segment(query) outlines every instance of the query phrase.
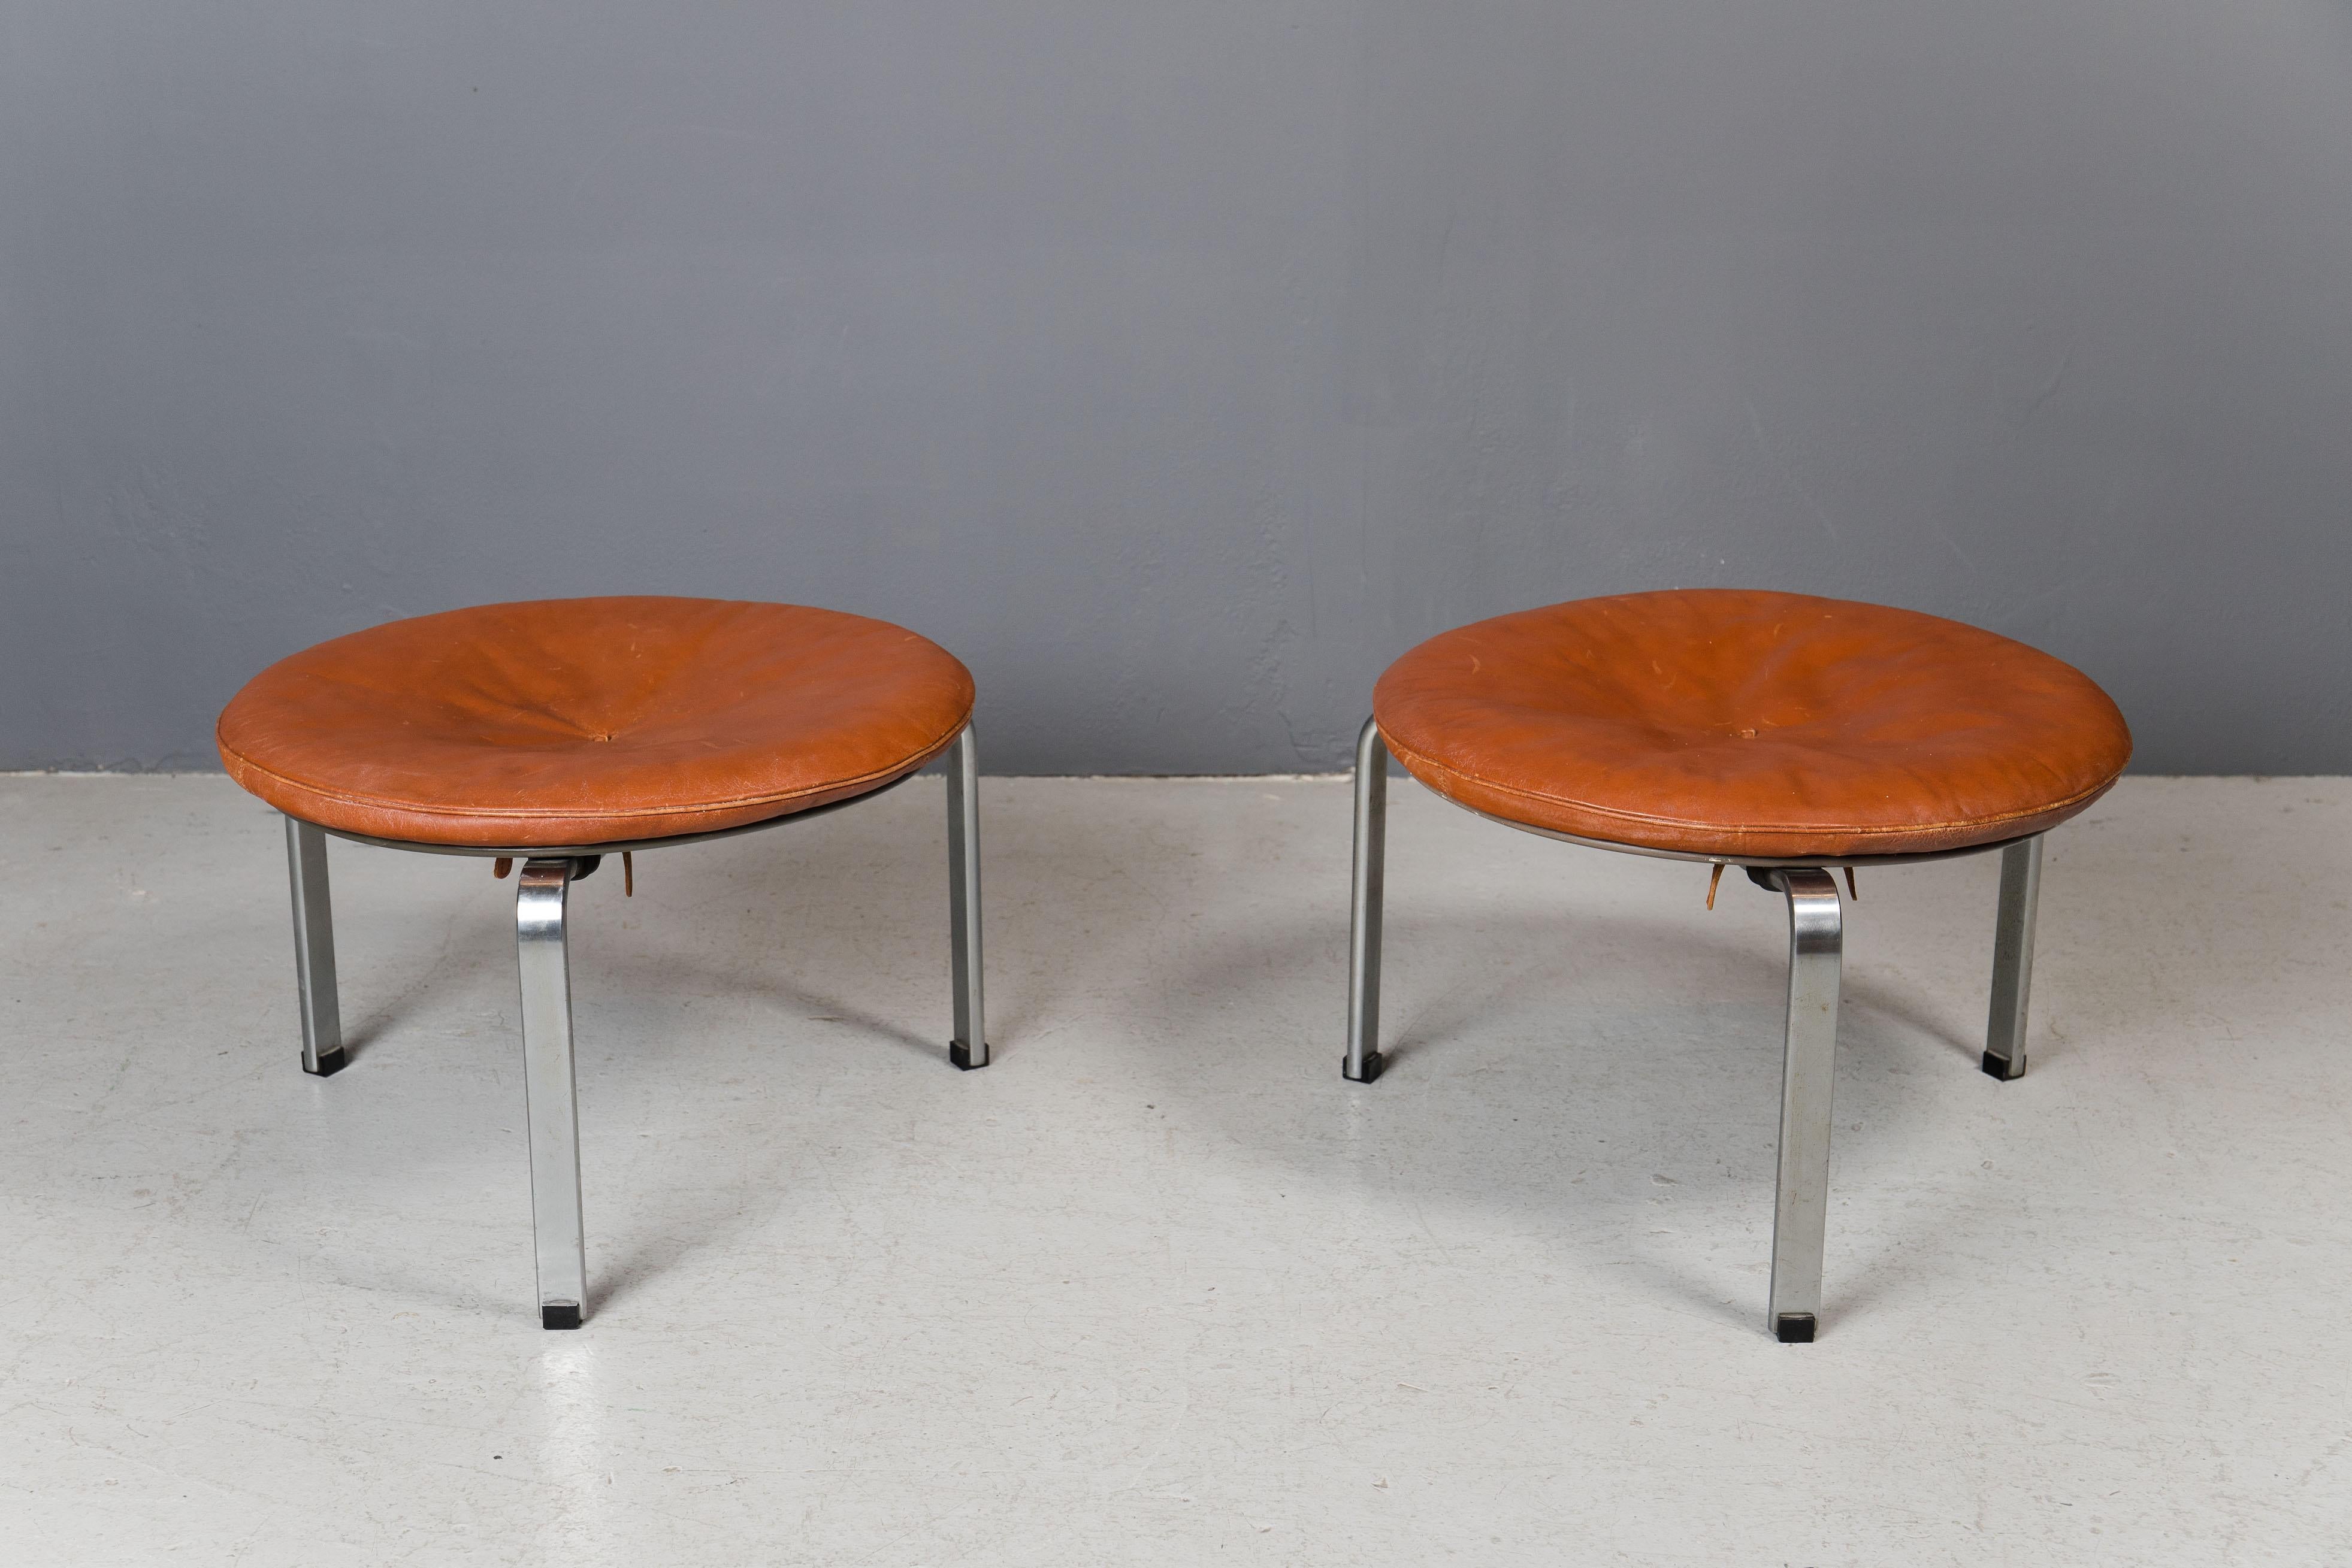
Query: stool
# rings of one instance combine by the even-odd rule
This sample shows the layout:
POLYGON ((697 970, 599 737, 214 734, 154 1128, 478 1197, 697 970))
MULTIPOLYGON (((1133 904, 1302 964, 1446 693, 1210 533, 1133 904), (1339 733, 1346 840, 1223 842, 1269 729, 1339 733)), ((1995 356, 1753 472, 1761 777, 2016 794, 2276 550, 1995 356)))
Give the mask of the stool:
POLYGON ((947 751, 954 1066, 985 1066, 973 680, 955 657, 911 632, 865 617, 800 606, 680 598, 621 597, 496 604, 400 621, 325 643, 271 665, 236 695, 219 719, 216 742, 231 778, 286 815, 304 1070, 326 1077, 343 1067, 325 837, 430 852, 521 862, 516 913, 538 1294, 544 1328, 578 1328, 586 1299, 566 921, 568 891, 609 855, 714 839, 808 818, 884 791, 947 751))
POLYGON ((1643 593, 1576 601, 1496 618, 1440 634, 1408 653, 1382 674, 1357 750, 1349 1031, 1343 1077, 1367 1084, 1381 1075, 1378 1018, 1387 758, 1444 799, 1509 827, 1597 849, 1743 868, 1753 883, 1786 896, 1790 920, 1790 961, 1769 1322, 1781 1342, 1811 1342, 1820 1310, 1843 911, 1831 870, 1905 864, 2000 850, 2003 855, 1985 1072, 2003 1081, 2021 1076, 2042 834, 2095 801, 2120 776, 2132 748, 2123 716, 2101 689, 2072 666, 2011 640, 1940 618, 1872 605, 1776 592, 1706 590, 1643 593))

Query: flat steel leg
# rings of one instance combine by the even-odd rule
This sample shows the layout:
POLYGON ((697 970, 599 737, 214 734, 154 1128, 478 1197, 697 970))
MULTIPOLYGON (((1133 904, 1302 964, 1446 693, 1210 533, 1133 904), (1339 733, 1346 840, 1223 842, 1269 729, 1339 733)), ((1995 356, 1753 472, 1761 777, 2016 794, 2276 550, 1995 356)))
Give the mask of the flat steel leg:
POLYGON ((285 818, 288 849, 302 1044, 301 1063, 304 1071, 321 1076, 332 1075, 346 1064, 340 1019, 326 837, 321 828, 290 817, 285 818))
POLYGON ((584 1249, 565 917, 573 863, 562 858, 527 861, 520 877, 516 915, 538 1294, 543 1328, 577 1329, 585 1301, 584 1249))
POLYGON ((2023 1076, 2027 1066, 2026 1048, 2030 994, 2043 836, 2036 835, 2003 850, 1991 998, 1986 1050, 1980 1061, 1983 1071, 1998 1079, 2010 1080, 2023 1076))
POLYGON ((1790 986, 1769 1315, 1777 1338, 1787 1343, 1813 1340, 1821 1304, 1832 1124, 1832 1101, 1842 963, 1842 913, 1835 882, 1825 870, 1773 871, 1770 882, 1787 895, 1790 919, 1790 986))
POLYGON ((949 1051, 950 1062, 961 1070, 978 1069, 990 1064, 990 1048, 986 1040, 983 985, 982 912, 976 736, 969 723, 955 740, 947 773, 951 954, 953 990, 953 1034, 949 1051))
POLYGON ((1379 1049, 1378 1023, 1384 883, 1385 806, 1389 753, 1375 720, 1368 718, 1360 734, 1355 763, 1354 824, 1348 1038, 1342 1074, 1348 1081, 1369 1083, 1380 1077, 1386 1062, 1379 1049))

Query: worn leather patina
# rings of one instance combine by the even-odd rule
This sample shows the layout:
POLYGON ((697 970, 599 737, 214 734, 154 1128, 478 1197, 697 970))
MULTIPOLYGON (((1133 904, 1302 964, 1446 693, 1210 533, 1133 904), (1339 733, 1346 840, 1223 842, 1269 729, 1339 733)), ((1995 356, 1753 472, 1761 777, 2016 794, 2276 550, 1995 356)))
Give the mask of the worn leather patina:
POLYGON ((974 682, 959 660, 914 632, 867 617, 794 605, 667 597, 614 597, 495 604, 399 621, 324 643, 269 666, 232 699, 215 732, 223 761, 236 782, 286 813, 334 830, 415 843, 514 847, 584 845, 712 831, 801 811, 877 789, 916 769, 949 747, 972 714, 974 682))
POLYGON ((2131 736, 2117 707, 2087 675, 2021 643, 1958 622, 1898 609, 1781 592, 1691 589, 1592 599, 1518 612, 1446 632, 1407 653, 1378 682, 1374 716, 1390 750, 1413 777, 1448 799, 1510 821, 1629 846, 1716 857, 1816 860, 1941 852, 2039 832, 2082 810, 2114 783, 2131 756, 2131 736))

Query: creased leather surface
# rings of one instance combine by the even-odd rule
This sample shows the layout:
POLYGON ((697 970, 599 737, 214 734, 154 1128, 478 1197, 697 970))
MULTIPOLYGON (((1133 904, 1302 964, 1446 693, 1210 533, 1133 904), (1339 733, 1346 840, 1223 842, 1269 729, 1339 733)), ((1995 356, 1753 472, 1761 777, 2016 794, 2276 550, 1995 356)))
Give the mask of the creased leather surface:
POLYGON ((269 666, 237 695, 221 716, 215 739, 231 777, 274 807, 323 826, 412 842, 520 847, 595 843, 714 831, 806 810, 883 787, 949 747, 972 713, 974 684, 961 662, 930 642, 882 621, 804 606, 681 598, 621 597, 496 604, 404 620, 328 642, 269 666))
POLYGON ((1737 859, 1915 853, 1990 842, 2043 830, 2083 810, 2115 781, 2131 755, 2130 735, 2116 706, 2094 682, 2066 664, 2014 641, 1951 621, 1892 608, 1777 592, 1697 589, 1592 599, 1516 613, 1446 632, 1404 654, 1377 684, 1374 716, 1391 752, 1416 779, 1455 801, 1507 820, 1612 842, 1737 859))

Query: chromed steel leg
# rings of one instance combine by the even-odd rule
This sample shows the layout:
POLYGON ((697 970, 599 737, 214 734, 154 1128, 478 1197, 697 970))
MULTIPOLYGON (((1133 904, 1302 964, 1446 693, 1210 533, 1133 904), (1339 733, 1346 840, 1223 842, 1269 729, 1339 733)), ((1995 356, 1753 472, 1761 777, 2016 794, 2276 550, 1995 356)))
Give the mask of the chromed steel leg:
POLYGON ((948 1060, 967 1071, 988 1064, 988 1003, 981 985, 981 743, 967 723, 948 759, 948 942, 955 972, 955 1038, 948 1041, 948 1060))
POLYGON ((2010 846, 2003 851, 1990 1021, 1981 1070, 1999 1080, 2021 1078, 2027 1067, 2026 1047, 2030 994, 2043 836, 2038 835, 2010 846))
POLYGON ((1379 1049, 1378 1020, 1384 883, 1385 815, 1388 751, 1375 720, 1368 718, 1360 734, 1355 764, 1354 827, 1348 1038, 1342 1076, 1349 1081, 1370 1083, 1380 1076, 1386 1062, 1379 1049))
POLYGON ((567 859, 533 859, 525 863, 520 878, 516 915, 538 1294, 543 1328, 579 1328, 584 1304, 584 1251, 565 917, 572 865, 567 859))
POLYGON ((286 825, 302 1043, 301 1062, 304 1071, 321 1076, 331 1075, 346 1065, 340 1019, 326 838, 320 828, 289 816, 286 825))
POLYGON ((1842 963, 1842 915, 1835 881, 1824 870, 1794 870, 1771 873, 1771 881, 1787 895, 1790 919, 1790 970, 1769 1319, 1778 1338, 1786 1343, 1812 1341, 1821 1304, 1832 1124, 1832 1098, 1842 963))
POLYGON ((982 918, 976 736, 969 723, 954 742, 947 774, 952 983, 954 991, 953 1032, 949 1055, 955 1067, 969 1070, 988 1066, 991 1057, 985 1032, 982 941, 982 918))

